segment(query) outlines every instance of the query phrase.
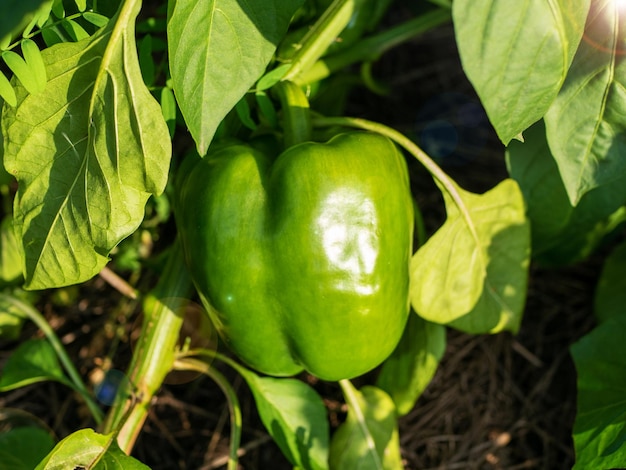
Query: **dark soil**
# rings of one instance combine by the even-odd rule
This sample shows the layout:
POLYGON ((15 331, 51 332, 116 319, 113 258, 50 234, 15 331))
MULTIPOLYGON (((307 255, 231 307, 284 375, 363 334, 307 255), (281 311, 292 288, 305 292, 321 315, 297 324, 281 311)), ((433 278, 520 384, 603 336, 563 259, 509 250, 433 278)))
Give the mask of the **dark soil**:
MULTIPOLYGON (((556 270, 532 267, 526 311, 521 329, 517 335, 472 336, 449 330, 447 350, 434 379, 411 412, 400 420, 401 447, 406 469, 479 469, 492 470, 536 469, 555 470, 571 468, 574 456, 571 432, 576 410, 576 374, 568 347, 593 326, 592 309, 593 291, 602 262, 599 256, 578 265, 556 270)), ((421 143, 463 188, 479 192, 489 189, 506 176, 503 148, 493 133, 461 68, 451 27, 443 27, 386 55, 374 68, 374 74, 391 88, 390 94, 381 98, 357 88, 349 104, 350 113, 392 125, 421 143)), ((147 422, 135 448, 134 455, 155 470, 223 468, 228 451, 229 431, 228 409, 220 389, 209 380, 202 378, 181 384, 166 385, 155 399, 147 422)), ((45 295, 37 306, 44 312, 88 381, 97 379, 104 366, 125 370, 130 352, 129 339, 140 306, 126 299, 98 277, 72 293, 76 296, 64 305, 45 295)), ((0 395, 0 407, 26 410, 41 419, 60 439, 78 428, 94 425, 79 399, 59 384, 41 383, 0 395)), ((224 368, 240 396, 244 425, 240 464, 242 469, 291 469, 269 437, 258 418, 252 398, 244 382, 224 368)), ((445 220, 440 194, 425 171, 412 163, 412 178, 416 198, 423 214, 427 231, 431 233, 445 220)), ((314 385, 327 401, 331 423, 337 425, 344 417, 338 385, 318 382, 314 385)), ((17 343, 0 343, 0 366, 17 343)), ((25 327, 21 339, 42 336, 31 323, 25 327)))

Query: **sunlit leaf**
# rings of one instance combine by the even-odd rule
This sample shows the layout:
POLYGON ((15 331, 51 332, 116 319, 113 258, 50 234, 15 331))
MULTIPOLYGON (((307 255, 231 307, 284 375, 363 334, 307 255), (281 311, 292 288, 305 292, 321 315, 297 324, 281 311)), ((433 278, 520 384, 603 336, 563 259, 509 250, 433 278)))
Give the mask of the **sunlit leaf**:
POLYGON ((0 70, 0 97, 10 106, 16 106, 17 100, 13 87, 8 80, 4 74, 0 70))
POLYGON ((454 185, 457 202, 447 191, 443 192, 447 215, 445 223, 414 255, 411 264, 411 283, 410 294, 413 307, 420 316, 435 323, 446 324, 470 333, 491 333, 506 330, 515 332, 519 327, 525 302, 530 252, 530 229, 521 192, 516 182, 508 178, 491 190, 481 195, 470 193, 454 185))
POLYGON ((574 470, 603 469, 620 469, 626 467, 626 377, 624 373, 626 369, 626 315, 620 315, 609 319, 572 346, 571 351, 578 375, 577 413, 573 431, 574 444, 576 455, 574 470))
POLYGON ((115 434, 104 435, 95 433, 92 429, 83 429, 73 433, 58 443, 55 447, 34 470, 64 470, 80 468, 95 470, 151 470, 146 465, 127 455, 120 449, 117 443, 115 434))
MULTIPOLYGON (((575 206, 584 194, 594 188, 610 183, 626 172, 626 159, 622 158, 626 150, 626 115, 623 111, 626 106, 626 67, 623 32, 626 27, 626 13, 616 1, 594 0, 587 24, 584 38, 580 45, 561 91, 545 117, 548 142, 556 160, 571 203, 575 206)), ((626 196, 626 185, 622 185, 622 196, 626 196)))
POLYGON ((85 39, 89 37, 89 33, 79 24, 75 20, 65 18, 61 23, 62 26, 73 41, 79 41, 85 39))
POLYGON ((278 446, 291 463, 299 468, 307 470, 323 470, 327 468, 329 439, 329 427, 324 404, 320 396, 309 386, 303 382, 295 379, 283 378, 261 377, 249 371, 240 370, 253 394, 258 412, 264 425, 278 446))
POLYGON ((18 54, 13 51, 4 51, 2 54, 2 58, 23 86, 28 92, 34 94, 39 93, 44 89, 41 85, 41 81, 37 79, 36 75, 32 67, 18 54))
POLYGON ((29 39, 24 39, 21 43, 22 52, 26 63, 30 70, 36 83, 36 93, 43 91, 47 81, 46 69, 39 49, 35 42, 29 39))
POLYGON ((341 381, 342 387, 348 407, 347 419, 334 433, 331 441, 330 460, 330 470, 401 470, 403 467, 400 454, 397 421, 394 404, 390 397, 383 391, 373 386, 365 386, 360 391, 355 389, 349 381, 341 381))
POLYGON ((25 276, 28 288, 37 289, 80 283, 97 274, 108 261, 107 255, 120 241, 134 231, 142 221, 145 203, 150 195, 162 193, 167 180, 171 148, 167 127, 158 104, 144 85, 138 63, 134 32, 138 3, 132 2, 135 10, 129 10, 130 2, 109 25, 91 38, 80 42, 59 44, 42 52, 49 78, 45 92, 34 98, 18 87, 17 108, 4 107, 2 119, 5 168, 17 178, 19 185, 14 212, 17 233, 23 244, 25 253, 25 276))
POLYGON ((581 38, 590 0, 531 0, 522 2, 495 0, 455 0, 452 4, 454 24, 457 42, 464 70, 475 88, 498 135, 505 145, 544 115, 560 89, 581 38))
POLYGON ((262 2, 244 2, 232 0, 176 0, 167 26, 170 67, 174 91, 183 116, 196 143, 199 154, 204 155, 219 124, 226 115, 252 86, 265 69, 272 57, 278 43, 285 33, 293 15, 304 0, 270 0, 262 2))

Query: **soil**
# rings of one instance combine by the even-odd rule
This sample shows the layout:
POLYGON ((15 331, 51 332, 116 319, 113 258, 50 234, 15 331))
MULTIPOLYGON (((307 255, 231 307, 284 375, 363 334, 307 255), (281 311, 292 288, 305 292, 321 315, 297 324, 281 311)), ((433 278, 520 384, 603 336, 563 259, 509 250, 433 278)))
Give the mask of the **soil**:
MULTIPOLYGON (((576 374, 568 347, 593 327, 593 293, 601 265, 601 254, 571 267, 548 270, 532 265, 525 315, 519 333, 473 336, 450 330, 445 354, 436 375, 411 412, 400 419, 401 452, 407 469, 474 469, 495 470, 534 469, 556 470, 572 468, 574 456, 571 432, 576 410, 576 374)), ((419 142, 463 188, 478 192, 489 189, 506 176, 503 148, 486 120, 472 88, 462 72, 451 27, 442 27, 386 55, 374 67, 374 75, 391 89, 387 96, 377 96, 358 88, 349 100, 349 113, 390 124, 419 142)), ((153 402, 148 419, 133 454, 154 470, 223 468, 228 451, 229 432, 228 411, 222 392, 209 379, 199 378, 187 383, 165 385, 153 402)), ((43 295, 37 305, 55 329, 87 381, 95 380, 111 356, 114 368, 125 370, 131 349, 129 340, 140 308, 98 277, 74 290, 67 290, 69 301, 60 302, 57 296, 43 295)), ((15 408, 30 412, 43 421, 60 438, 77 429, 94 425, 80 400, 62 385, 42 382, 0 395, 0 408, 15 408)), ((242 407, 244 427, 240 464, 242 469, 291 469, 259 421, 252 398, 243 381, 226 369, 222 369, 238 391, 242 407)), ((445 220, 441 196, 425 171, 413 163, 411 167, 414 191, 429 234, 445 220)), ((331 423, 335 426, 345 417, 340 390, 336 384, 311 381, 311 377, 301 377, 312 382, 327 402, 331 423)), ((0 365, 4 363, 17 342, 0 342, 0 365)), ((42 336, 32 324, 26 324, 20 340, 42 336)), ((375 378, 375 372, 356 384, 375 378)))

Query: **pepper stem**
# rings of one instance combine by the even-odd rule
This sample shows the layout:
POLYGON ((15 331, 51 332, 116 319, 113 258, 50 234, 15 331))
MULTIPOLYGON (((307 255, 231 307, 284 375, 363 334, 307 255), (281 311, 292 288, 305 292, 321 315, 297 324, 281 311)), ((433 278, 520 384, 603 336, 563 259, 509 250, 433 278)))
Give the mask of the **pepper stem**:
POLYGON ((275 85, 275 90, 279 97, 283 113, 284 147, 288 148, 311 139, 312 125, 308 100, 303 91, 299 86, 290 81, 281 81, 275 85))

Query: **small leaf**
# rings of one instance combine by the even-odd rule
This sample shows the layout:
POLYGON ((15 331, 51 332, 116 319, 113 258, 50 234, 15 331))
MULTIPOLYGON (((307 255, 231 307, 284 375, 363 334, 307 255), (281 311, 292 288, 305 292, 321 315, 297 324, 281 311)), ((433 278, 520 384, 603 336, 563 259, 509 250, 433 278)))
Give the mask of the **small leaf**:
POLYGON ((22 326, 27 318, 23 311, 12 302, 13 297, 5 293, 0 293, 0 338, 9 340, 13 339, 17 339, 21 330, 22 326))
POLYGON ((87 6, 86 3, 87 3, 86 0, 75 0, 75 3, 80 12, 84 12, 87 6))
POLYGON ((258 81, 256 87, 256 91, 263 91, 268 89, 272 87, 282 79, 282 78, 290 68, 292 64, 284 64, 267 73, 258 81))
POLYGON ((434 376, 446 346, 445 327, 425 320, 411 312, 404 332, 399 344, 389 358, 384 362, 377 380, 376 385, 390 395, 394 402, 399 415, 403 416, 410 412, 419 397, 426 388, 434 376))
POLYGON ((87 11, 83 13, 83 18, 90 23, 100 28, 106 26, 109 20, 106 16, 93 12, 87 11))
POLYGON ((17 100, 15 92, 12 86, 9 81, 4 74, 0 70, 0 97, 10 106, 15 107, 17 103, 17 100))
POLYGON ((63 0, 55 0, 52 5, 51 12, 59 19, 61 19, 65 17, 65 9, 63 4, 63 0))
POLYGON ((35 42, 29 39, 24 39, 21 43, 22 52, 26 63, 29 67, 37 85, 37 89, 36 93, 43 91, 47 82, 47 78, 46 69, 39 49, 35 42))
POLYGON ((7 432, 0 432, 0 460, 4 470, 31 470, 53 449, 55 444, 53 439, 50 434, 46 430, 32 426, 12 428, 7 432))
POLYGON ((596 316, 600 322, 605 322, 609 319, 621 315, 626 315, 626 278, 623 273, 626 268, 626 243, 622 243, 616 247, 610 255, 605 260, 603 268, 597 285, 594 299, 595 303, 594 311, 596 316))
POLYGON ((453 19, 457 42, 464 70, 476 90, 499 137, 505 145, 543 116, 559 92, 583 34, 584 24, 591 0, 532 0, 521 2, 482 0, 455 0, 452 4, 453 19))
POLYGON ((4 51, 2 54, 2 58, 7 65, 28 92, 34 94, 38 93, 42 90, 34 72, 32 67, 28 65, 22 57, 13 51, 4 51))
POLYGON ((145 204, 151 194, 161 194, 167 181, 171 152, 168 130, 157 102, 143 83, 138 63, 133 24, 140 4, 133 2, 123 4, 117 17, 93 36, 77 43, 63 43, 42 51, 49 78, 46 92, 35 98, 19 90, 17 108, 4 107, 1 122, 4 139, 4 163, 7 170, 17 178, 19 187, 14 204, 16 233, 24 248, 26 286, 32 290, 80 283, 96 275, 108 261, 108 253, 123 239, 135 231, 144 217, 145 204))
POLYGON ((253 394, 258 412, 264 425, 285 456, 293 465, 306 470, 322 470, 327 468, 328 454, 329 428, 324 403, 317 393, 310 387, 299 379, 262 377, 242 368, 240 372, 246 381, 253 394))
POLYGON ((279 41, 283 38, 293 15, 302 4, 304 0, 269 0, 262 2, 239 2, 228 0, 178 0, 174 3, 167 27, 170 67, 174 91, 182 114, 194 140, 199 154, 204 156, 220 122, 252 86, 268 65, 279 41))
POLYGON ((58 443, 52 451, 38 465, 34 470, 66 470, 80 468, 95 470, 151 470, 147 466, 132 457, 125 454, 119 447, 114 433, 105 435, 95 433, 92 429, 83 429, 73 433, 58 443))
POLYGON ((0 378, 0 391, 4 392, 38 382, 51 380, 59 382, 72 387, 73 385, 65 376, 58 361, 56 354, 50 343, 45 340, 29 340, 20 344, 10 357, 3 369, 0 378))
POLYGON ((373 386, 365 386, 358 392, 349 381, 341 381, 342 389, 348 405, 348 413, 346 421, 336 430, 332 438, 330 453, 330 470, 399 470, 403 468, 400 454, 398 429, 394 404, 390 397, 383 391, 373 386))
POLYGON ((411 264, 411 283, 410 294, 413 307, 420 316, 431 322, 450 325, 470 333, 493 333, 505 330, 515 332, 519 328, 525 300, 530 252, 530 229, 521 192, 515 181, 508 179, 483 195, 477 195, 463 190, 454 184, 456 202, 448 191, 443 192, 448 217, 444 224, 414 255, 411 264))
POLYGON ((62 26, 73 41, 77 42, 81 40, 89 37, 89 35, 80 24, 73 20, 65 18, 61 23, 62 26))
POLYGON ((167 87, 163 87, 161 90, 161 99, 160 101, 162 114, 164 118, 168 128, 170 137, 174 137, 175 133, 177 117, 177 107, 174 95, 171 89, 167 87))
POLYGON ((626 369, 626 315, 618 315, 607 320, 571 347, 571 351, 578 375, 578 393, 577 414, 573 431, 573 435, 576 457, 575 470, 626 468, 626 377, 623 373, 626 369))
MULTIPOLYGON (((618 2, 595 0, 592 5, 584 36, 559 95, 545 116, 548 142, 558 166, 572 205, 576 206, 584 194, 594 188, 608 184, 626 173, 626 160, 622 157, 626 151, 626 116, 623 111, 626 104, 626 63, 623 59, 623 31, 625 15, 618 2)), ((622 185, 622 200, 626 195, 626 185, 622 185)))

